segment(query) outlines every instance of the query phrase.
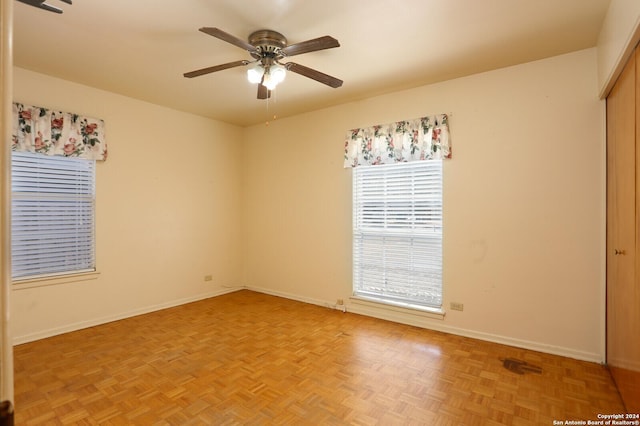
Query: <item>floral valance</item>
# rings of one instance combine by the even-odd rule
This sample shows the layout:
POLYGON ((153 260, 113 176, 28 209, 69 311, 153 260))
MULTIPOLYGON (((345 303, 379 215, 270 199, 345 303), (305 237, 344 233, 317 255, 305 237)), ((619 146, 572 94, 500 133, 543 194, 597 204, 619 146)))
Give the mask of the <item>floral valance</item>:
POLYGON ((345 143, 344 160, 344 168, 355 167, 363 165, 373 165, 424 160, 443 159, 451 158, 451 150, 448 126, 448 118, 446 114, 441 114, 409 120, 363 128, 354 129, 348 132, 345 143))
POLYGON ((45 108, 17 103, 13 103, 12 151, 39 153, 46 155, 56 155, 70 157, 76 157, 93 160, 107 160, 107 147, 104 132, 104 121, 71 113, 50 110, 45 108))

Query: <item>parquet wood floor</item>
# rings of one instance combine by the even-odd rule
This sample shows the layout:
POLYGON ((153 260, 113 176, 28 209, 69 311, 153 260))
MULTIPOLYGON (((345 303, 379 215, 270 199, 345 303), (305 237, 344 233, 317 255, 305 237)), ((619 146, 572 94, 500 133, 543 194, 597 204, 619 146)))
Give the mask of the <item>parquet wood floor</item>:
POLYGON ((243 291, 15 346, 15 400, 17 425, 261 425, 265 424, 364 425, 552 425, 554 420, 595 420, 598 413, 623 413, 623 406, 607 370, 600 365, 407 326, 248 291, 243 291), (518 359, 541 368, 542 372, 519 373, 506 369, 500 359, 518 359))

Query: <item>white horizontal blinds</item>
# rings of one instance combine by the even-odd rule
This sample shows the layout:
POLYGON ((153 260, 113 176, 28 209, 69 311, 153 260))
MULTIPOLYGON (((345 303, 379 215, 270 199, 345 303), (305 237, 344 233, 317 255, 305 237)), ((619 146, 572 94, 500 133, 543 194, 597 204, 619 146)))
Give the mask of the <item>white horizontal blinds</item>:
POLYGON ((95 270, 94 227, 94 201, 95 180, 94 173, 95 161, 57 156, 49 156, 19 152, 12 152, 12 270, 14 279, 81 271, 95 270))
POLYGON ((353 168, 354 211, 353 220, 354 290, 356 295, 412 304, 440 307, 442 303, 442 160, 433 160, 353 168))

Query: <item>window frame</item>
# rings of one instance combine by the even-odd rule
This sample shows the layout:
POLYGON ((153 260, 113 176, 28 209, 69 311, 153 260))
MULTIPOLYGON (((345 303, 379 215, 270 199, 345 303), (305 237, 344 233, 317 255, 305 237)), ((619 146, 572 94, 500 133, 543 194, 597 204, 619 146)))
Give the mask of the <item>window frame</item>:
POLYGON ((22 288, 27 288, 32 286, 64 283, 97 278, 96 257, 96 166, 95 161, 73 157, 55 156, 23 152, 12 152, 11 163, 11 218, 12 282, 22 288), (43 251, 43 259, 62 254, 56 262, 67 262, 64 267, 57 265, 47 268, 45 260, 25 266, 34 255, 35 248, 43 251), (45 232, 40 222, 54 226, 45 232), (37 221, 41 229, 33 228, 37 221), (30 242, 24 239, 34 237, 30 242))
MULTIPOLYGON (((442 246, 443 226, 442 203, 443 167, 442 160, 415 161, 414 162, 358 167, 353 169, 353 191, 352 195, 353 207, 352 242, 353 266, 353 299, 384 304, 397 307, 415 309, 438 314, 443 312, 442 246), (437 295, 422 296, 417 300, 411 297, 393 295, 393 291, 388 291, 386 274, 388 267, 384 254, 371 256, 361 253, 364 248, 360 241, 367 235, 372 235, 372 248, 384 247, 386 241, 403 240, 409 245, 405 248, 389 249, 392 254, 415 252, 428 258, 428 262, 437 261, 435 277, 437 288, 433 288, 433 277, 425 278, 430 281, 429 291, 437 291, 437 295), (392 184, 409 183, 430 186, 403 190, 398 189, 385 193, 387 183, 382 183, 377 195, 371 188, 367 189, 374 195, 363 201, 363 186, 375 187, 375 183, 363 184, 363 178, 373 179, 372 175, 384 176, 385 174, 393 176, 392 184), (377 203, 390 205, 377 210, 369 206, 369 212, 362 212, 364 203, 373 202, 378 195, 382 198, 377 203), (406 196, 414 201, 407 204, 411 212, 405 213, 398 209, 398 197, 406 196), (372 278, 373 273, 366 268, 379 268, 381 274, 385 278, 372 278), (375 220, 384 217, 385 222, 375 229, 375 220), (390 224, 383 209, 395 216, 390 224), (425 227, 434 225, 434 233, 425 232, 425 227), (367 286, 374 287, 379 286, 375 291, 368 291, 367 286), (431 258, 431 249, 437 249, 437 253, 431 258), (376 246, 376 237, 381 240, 380 245, 376 246), (363 280, 371 280, 371 284, 363 284, 363 280), (429 203, 433 203, 430 208, 425 210, 429 203), (413 179, 416 173, 420 176, 413 179)), ((411 260, 405 265, 405 258, 400 258, 399 264, 408 268, 408 280, 415 282, 415 276, 430 269, 419 259, 411 260)), ((418 284, 418 291, 423 285, 418 284)), ((415 290, 410 288, 407 293, 415 290)))

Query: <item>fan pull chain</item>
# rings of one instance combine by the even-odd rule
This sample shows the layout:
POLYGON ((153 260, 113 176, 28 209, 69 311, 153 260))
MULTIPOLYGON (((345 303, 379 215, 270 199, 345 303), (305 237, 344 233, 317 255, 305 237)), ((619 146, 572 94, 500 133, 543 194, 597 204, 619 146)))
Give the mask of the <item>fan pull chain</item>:
MULTIPOLYGON (((268 119, 265 123, 265 126, 269 127, 268 126, 270 125, 270 121, 268 119)), ((275 114, 273 117, 273 121, 274 121, 278 118, 277 117, 275 114)))
MULTIPOLYGON (((267 103, 266 107, 267 111, 267 116, 269 116, 270 112, 270 110, 269 112, 271 99, 272 98, 274 99, 274 104, 277 103, 277 95, 275 90, 271 92, 272 96, 273 97, 271 97, 266 99, 267 103)), ((267 127, 269 126, 271 121, 273 121, 277 120, 277 114, 274 112, 272 120, 267 119, 265 123, 266 128, 267 127)))

